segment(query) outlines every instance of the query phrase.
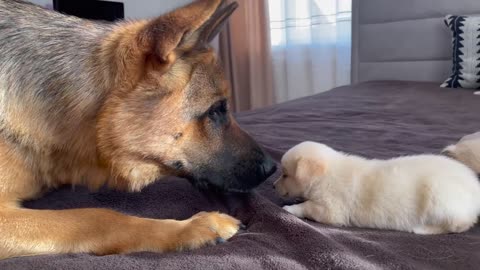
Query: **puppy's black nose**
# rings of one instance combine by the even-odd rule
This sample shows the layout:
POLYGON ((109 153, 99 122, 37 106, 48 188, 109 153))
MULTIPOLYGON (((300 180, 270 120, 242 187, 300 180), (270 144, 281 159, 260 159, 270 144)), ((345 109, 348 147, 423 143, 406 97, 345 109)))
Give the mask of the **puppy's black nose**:
POLYGON ((277 169, 275 161, 269 156, 267 155, 263 163, 262 164, 263 171, 265 176, 265 178, 267 178, 275 173, 276 169, 277 169))

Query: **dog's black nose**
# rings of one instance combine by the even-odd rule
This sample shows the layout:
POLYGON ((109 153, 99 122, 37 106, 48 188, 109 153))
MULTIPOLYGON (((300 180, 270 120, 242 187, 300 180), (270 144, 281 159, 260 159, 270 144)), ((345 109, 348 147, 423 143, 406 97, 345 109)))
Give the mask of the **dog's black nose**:
POLYGON ((266 157, 262 165, 263 170, 265 177, 266 178, 267 178, 275 173, 276 169, 277 169, 275 161, 269 156, 266 156, 266 157))

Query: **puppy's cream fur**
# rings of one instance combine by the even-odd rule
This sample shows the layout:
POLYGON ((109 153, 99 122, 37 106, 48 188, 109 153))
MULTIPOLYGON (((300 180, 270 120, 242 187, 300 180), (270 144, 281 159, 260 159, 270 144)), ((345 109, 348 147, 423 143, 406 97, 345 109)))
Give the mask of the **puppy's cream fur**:
POLYGON ((444 149, 442 153, 451 157, 463 163, 468 166, 476 172, 480 174, 480 132, 478 132, 473 134, 467 135, 460 139, 460 140, 457 144, 448 146, 444 149))
POLYGON ((284 174, 274 185, 280 196, 302 197, 307 200, 300 204, 283 207, 289 212, 299 217, 304 217, 327 224, 399 230, 421 234, 435 234, 466 231, 475 224, 480 213, 480 185, 474 172, 463 164, 447 157, 432 155, 422 155, 401 157, 388 160, 368 160, 362 157, 344 154, 322 144, 311 142, 304 142, 290 149, 282 158, 284 174))

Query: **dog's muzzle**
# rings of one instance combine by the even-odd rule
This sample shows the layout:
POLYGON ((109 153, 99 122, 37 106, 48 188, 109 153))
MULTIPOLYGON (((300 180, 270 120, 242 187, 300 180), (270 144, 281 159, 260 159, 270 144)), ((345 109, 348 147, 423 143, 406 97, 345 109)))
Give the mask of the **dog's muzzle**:
POLYGON ((187 177, 194 186, 201 189, 207 189, 219 192, 231 192, 240 193, 248 192, 258 186, 274 174, 277 168, 275 161, 267 154, 262 151, 261 154, 257 154, 255 158, 246 159, 242 159, 230 165, 228 160, 224 160, 215 168, 204 168, 193 174, 192 177, 187 177))

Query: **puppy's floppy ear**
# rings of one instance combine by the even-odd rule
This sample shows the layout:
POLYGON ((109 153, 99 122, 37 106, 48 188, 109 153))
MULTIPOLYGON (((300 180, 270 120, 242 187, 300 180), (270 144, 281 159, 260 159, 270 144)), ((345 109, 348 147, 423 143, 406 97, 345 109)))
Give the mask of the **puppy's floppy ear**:
POLYGON ((451 158, 455 158, 455 153, 456 145, 452 145, 448 146, 444 149, 442 150, 441 154, 447 156, 451 158))
POLYGON ((301 180, 308 179, 314 176, 322 176, 325 172, 326 167, 323 161, 309 158, 301 157, 297 160, 297 165, 296 169, 295 178, 301 180))
POLYGON ((235 2, 222 8, 222 0, 197 0, 197 1, 159 17, 149 22, 144 29, 141 30, 138 36, 138 40, 139 46, 149 54, 154 56, 163 63, 171 62, 175 60, 176 53, 184 52, 203 45, 211 41, 228 18, 239 5, 235 2))

